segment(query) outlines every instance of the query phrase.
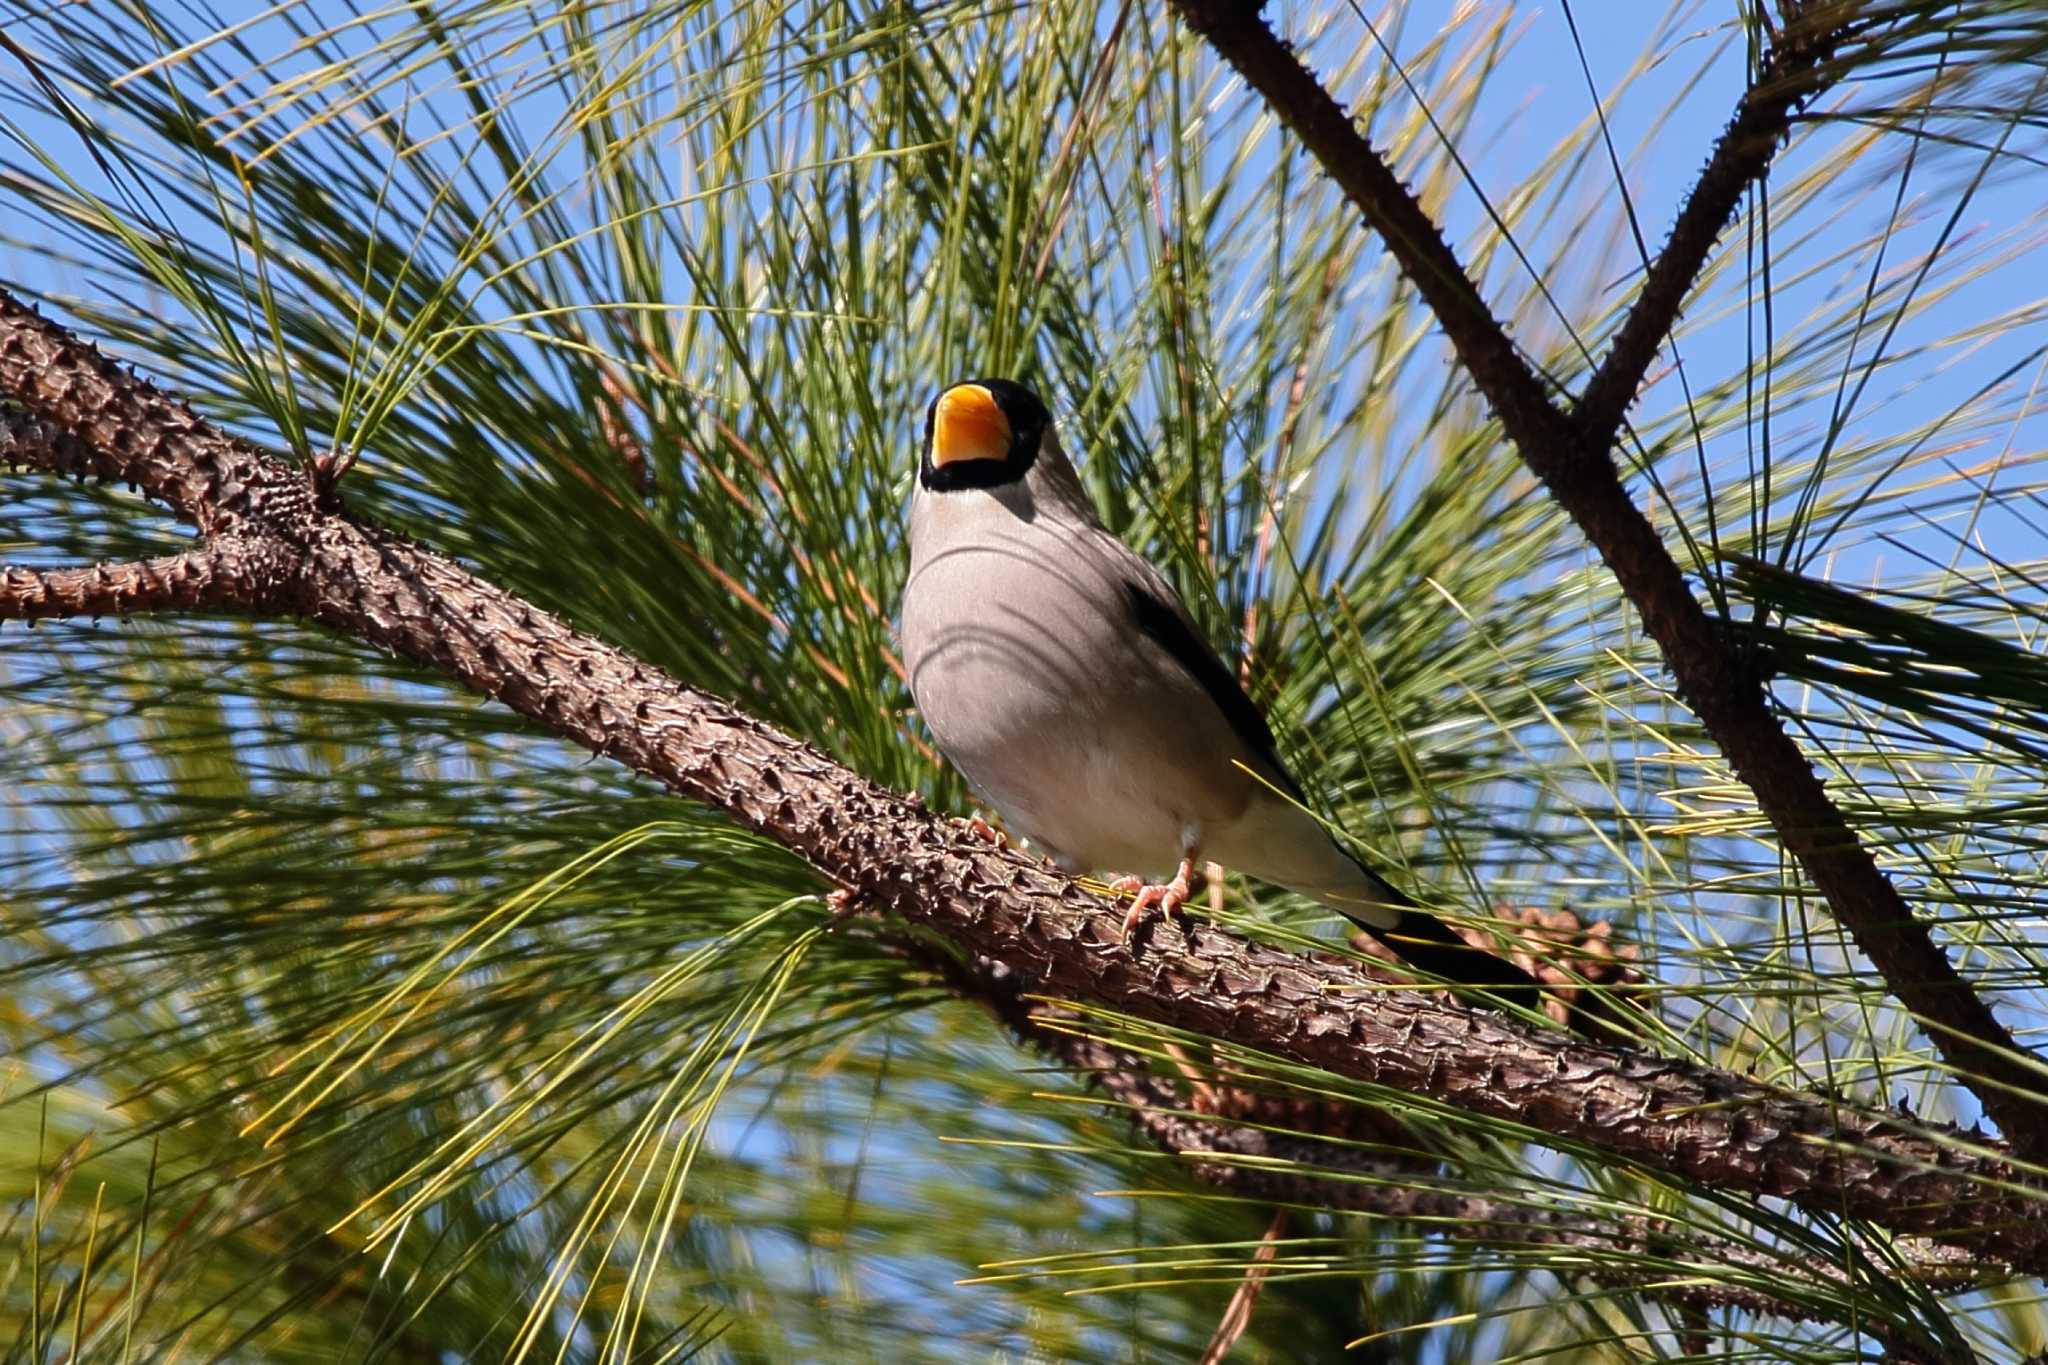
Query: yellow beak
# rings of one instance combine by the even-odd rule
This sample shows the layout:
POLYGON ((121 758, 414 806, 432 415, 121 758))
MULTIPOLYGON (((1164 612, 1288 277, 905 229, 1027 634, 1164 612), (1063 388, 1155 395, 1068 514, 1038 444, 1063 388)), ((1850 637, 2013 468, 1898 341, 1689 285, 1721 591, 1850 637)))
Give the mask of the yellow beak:
POLYGON ((991 391, 978 384, 960 384, 946 391, 939 399, 935 411, 931 458, 935 467, 962 460, 1002 460, 1010 454, 1011 427, 991 391))

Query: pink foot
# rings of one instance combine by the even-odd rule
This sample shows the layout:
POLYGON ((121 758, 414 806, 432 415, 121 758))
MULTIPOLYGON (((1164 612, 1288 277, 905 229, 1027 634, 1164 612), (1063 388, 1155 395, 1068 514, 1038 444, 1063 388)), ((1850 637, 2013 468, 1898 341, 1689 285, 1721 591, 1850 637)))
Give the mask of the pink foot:
POLYGON ((1009 849, 1010 842, 1005 834, 995 828, 979 815, 975 815, 964 821, 968 830, 990 842, 1000 849, 1009 849))
POLYGON ((1135 892, 1136 896, 1125 918, 1119 936, 1120 942, 1127 942, 1132 930, 1149 908, 1156 904, 1163 915, 1170 916, 1190 898, 1194 861, 1192 854, 1183 858, 1173 879, 1165 883, 1147 883, 1135 876, 1125 876, 1110 883, 1110 889, 1119 892, 1135 892))
POLYGON ((865 902, 857 892, 847 888, 839 888, 828 893, 826 900, 830 913, 827 927, 832 929, 864 908, 865 902))

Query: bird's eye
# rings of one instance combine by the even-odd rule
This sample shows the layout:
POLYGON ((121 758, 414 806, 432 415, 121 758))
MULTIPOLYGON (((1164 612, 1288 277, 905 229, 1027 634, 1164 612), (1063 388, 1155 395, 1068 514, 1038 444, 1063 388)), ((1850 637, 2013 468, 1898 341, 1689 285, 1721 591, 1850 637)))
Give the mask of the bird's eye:
POLYGON ((980 384, 956 384, 939 398, 934 414, 931 459, 935 468, 959 461, 1007 459, 1011 448, 1012 428, 993 392, 980 384))

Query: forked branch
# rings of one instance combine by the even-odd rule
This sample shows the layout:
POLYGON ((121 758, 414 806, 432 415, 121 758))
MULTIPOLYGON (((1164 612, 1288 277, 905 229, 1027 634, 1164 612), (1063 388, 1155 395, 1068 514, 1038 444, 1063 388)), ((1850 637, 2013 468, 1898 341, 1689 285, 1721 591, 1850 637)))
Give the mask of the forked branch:
MULTIPOLYGON (((0 396, 49 429, 94 447, 95 468, 186 507, 219 544, 251 542, 250 575, 223 575, 218 607, 277 616, 294 615, 407 659, 508 706, 547 730, 709 804, 796 853, 863 902, 929 931, 961 954, 999 963, 1023 991, 1079 1000, 1521 1126, 1530 1136, 1586 1144, 1650 1170, 1950 1242, 1990 1261, 2048 1272, 2048 1203, 2000 1144, 1937 1125, 1772 1088, 1735 1074, 1583 1042, 1382 985, 1351 965, 1298 957, 1198 923, 1167 922, 1125 943, 1122 907, 844 768, 812 748, 584 633, 450 561, 321 497, 304 471, 222 433, 0 292, 0 396)), ((80 453, 47 441, 29 461, 57 470, 80 453)))
POLYGON ((1692 594, 1683 573, 1621 481, 1611 452, 1615 431, 1652 359, 1668 337, 1709 250, 1747 188, 1763 174, 1795 108, 1827 86, 1829 56, 1860 20, 1861 5, 1810 3, 1764 60, 1762 79, 1746 94, 1576 413, 1559 406, 1515 346, 1434 222, 1342 108, 1247 0, 1172 0, 1178 10, 1266 101, 1358 208, 1420 292, 1522 458, 1600 554, 1658 646, 1680 694, 1753 794, 1779 839, 1952 1068, 2024 1156, 2048 1164, 2048 1068, 2017 1041, 1954 966, 1859 840, 1808 761, 1773 713, 1758 666, 1692 594))

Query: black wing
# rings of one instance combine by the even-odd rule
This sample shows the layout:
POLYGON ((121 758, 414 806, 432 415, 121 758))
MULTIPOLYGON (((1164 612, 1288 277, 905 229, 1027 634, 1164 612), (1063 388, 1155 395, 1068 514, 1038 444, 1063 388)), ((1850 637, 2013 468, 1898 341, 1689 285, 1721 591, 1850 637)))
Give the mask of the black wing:
MULTIPOLYGON (((1270 724, 1216 652, 1204 641, 1162 585, 1127 580, 1126 591, 1137 628, 1196 678, 1225 715, 1248 750, 1261 761, 1297 801, 1306 801, 1301 790, 1279 758, 1270 724)), ((1384 942, 1409 963, 1438 978, 1490 990, 1526 1008, 1540 1008, 1540 987, 1535 978, 1513 963, 1469 945, 1448 926, 1425 911, 1360 860, 1359 864, 1385 889, 1387 902, 1402 909, 1400 920, 1389 930, 1348 915, 1356 924, 1384 942)), ((1584 1033, 1586 1025, 1575 1017, 1574 1028, 1584 1033)), ((1340 844, 1339 849, 1356 862, 1358 857, 1340 844)))
POLYGON ((1273 732, 1263 713, 1244 691, 1236 676, 1196 631, 1184 613, 1158 589, 1141 581, 1127 581, 1126 592, 1138 631, 1162 647, 1169 655, 1199 681, 1249 751, 1267 767, 1290 795, 1302 801, 1303 793, 1279 757, 1273 732))

